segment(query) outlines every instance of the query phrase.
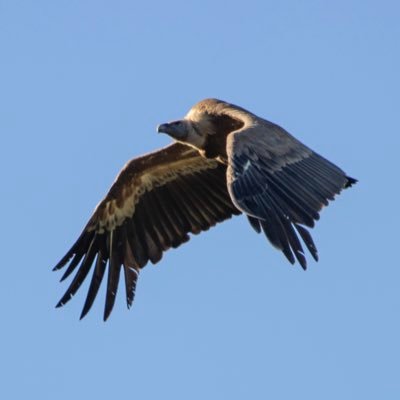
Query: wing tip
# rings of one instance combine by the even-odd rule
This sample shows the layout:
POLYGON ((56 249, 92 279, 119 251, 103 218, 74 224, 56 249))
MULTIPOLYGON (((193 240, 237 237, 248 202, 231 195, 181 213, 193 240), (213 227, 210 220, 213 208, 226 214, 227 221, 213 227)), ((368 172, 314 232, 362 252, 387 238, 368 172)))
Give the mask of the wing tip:
POLYGON ((53 272, 61 269, 70 261, 74 254, 74 253, 71 248, 71 250, 52 268, 52 270, 53 272))
POLYGON ((80 315, 79 320, 81 320, 87 315, 91 308, 91 304, 89 307, 87 304, 85 304, 80 315))
POLYGON ((84 319, 83 318, 87 315, 87 312, 84 313, 82 310, 80 317, 79 318, 80 321, 84 319))
POLYGON ((66 299, 62 298, 62 300, 61 298, 57 304, 56 304, 55 308, 60 308, 64 306, 69 300, 70 299, 66 299))
POLYGON ((296 250, 295 252, 296 258, 303 270, 306 271, 307 269, 307 260, 303 252, 299 250, 296 250))
POLYGON ((104 312, 103 317, 103 321, 106 322, 110 316, 113 308, 113 305, 109 307, 106 306, 104 312))
POLYGON ((346 177, 346 181, 344 187, 344 188, 348 188, 351 187, 357 183, 358 181, 357 179, 347 176, 346 177))

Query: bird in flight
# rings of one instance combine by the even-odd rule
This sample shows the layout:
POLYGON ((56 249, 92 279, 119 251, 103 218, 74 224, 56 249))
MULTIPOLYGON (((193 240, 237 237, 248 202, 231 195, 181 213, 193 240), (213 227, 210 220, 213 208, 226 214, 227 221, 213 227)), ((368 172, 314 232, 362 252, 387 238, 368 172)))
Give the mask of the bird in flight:
POLYGON ((104 199, 98 204, 84 229, 72 247, 53 269, 58 270, 66 266, 61 282, 76 270, 75 275, 57 307, 63 306, 74 296, 92 268, 93 270, 85 303, 81 315, 82 319, 91 308, 107 270, 107 281, 104 320, 108 318, 114 306, 121 269, 124 273, 127 307, 132 305, 140 270, 150 261, 154 264, 160 261, 164 252, 188 241, 190 233, 197 234, 235 215, 244 214, 256 232, 263 232, 273 246, 280 250, 293 265, 296 259, 304 270, 307 266, 303 244, 314 259, 318 260, 317 249, 307 228, 312 228, 323 206, 343 189, 351 186, 356 180, 348 176, 338 167, 307 147, 281 127, 242 108, 217 99, 206 99, 194 105, 183 119, 159 125, 157 130, 174 138, 173 144, 129 161, 120 172, 104 199))

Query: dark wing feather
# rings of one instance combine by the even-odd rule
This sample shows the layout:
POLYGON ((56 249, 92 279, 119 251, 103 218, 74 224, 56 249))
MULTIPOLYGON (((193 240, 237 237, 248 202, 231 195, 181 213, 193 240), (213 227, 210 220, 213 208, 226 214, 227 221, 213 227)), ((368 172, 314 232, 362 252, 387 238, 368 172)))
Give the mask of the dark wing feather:
POLYGON ((175 248, 189 240, 189 233, 197 234, 208 229, 217 223, 241 213, 232 203, 226 187, 226 167, 213 160, 204 159, 192 148, 177 143, 158 151, 133 160, 122 170, 105 198, 98 206, 79 238, 54 269, 58 270, 67 266, 63 279, 77 269, 75 277, 57 306, 62 306, 75 294, 88 274, 94 263, 94 268, 86 300, 82 311, 81 318, 85 316, 93 304, 106 270, 108 271, 104 320, 108 318, 114 305, 122 267, 124 273, 127 304, 130 308, 134 298, 139 272, 149 261, 156 264, 170 247, 175 248))
POLYGON ((356 182, 353 178, 348 177, 341 169, 305 146, 280 127, 267 121, 259 119, 257 124, 244 128, 229 135, 227 141, 228 165, 228 187, 232 200, 239 209, 246 213, 253 228, 258 232, 262 229, 272 244, 283 252, 290 262, 295 263, 295 257, 305 270, 307 265, 299 235, 315 260, 318 260, 317 250, 310 234, 304 226, 313 227, 315 220, 319 219, 319 211, 343 189, 356 182))
POLYGON ((101 283, 105 273, 108 257, 108 252, 106 246, 106 236, 101 234, 98 244, 98 250, 96 262, 86 299, 80 318, 81 319, 86 315, 92 306, 99 289, 101 283))

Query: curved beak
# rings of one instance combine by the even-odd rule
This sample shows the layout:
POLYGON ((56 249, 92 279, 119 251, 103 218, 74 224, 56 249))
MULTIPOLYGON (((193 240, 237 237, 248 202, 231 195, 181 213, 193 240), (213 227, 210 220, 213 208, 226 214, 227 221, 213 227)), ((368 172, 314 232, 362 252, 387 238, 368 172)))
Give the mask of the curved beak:
POLYGON ((162 124, 161 124, 157 126, 157 132, 160 133, 164 133, 169 134, 170 132, 170 124, 166 123, 162 124))
POLYGON ((157 128, 157 132, 167 134, 176 140, 183 140, 186 138, 187 134, 186 125, 179 120, 177 121, 173 121, 169 123, 160 124, 157 128))

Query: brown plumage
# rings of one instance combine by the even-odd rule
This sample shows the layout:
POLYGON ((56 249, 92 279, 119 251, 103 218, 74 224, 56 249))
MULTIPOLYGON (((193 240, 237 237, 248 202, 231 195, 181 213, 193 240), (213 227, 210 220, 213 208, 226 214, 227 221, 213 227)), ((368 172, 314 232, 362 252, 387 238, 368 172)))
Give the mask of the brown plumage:
POLYGON ((256 232, 263 231, 272 244, 283 252, 291 263, 298 261, 305 270, 306 261, 299 236, 314 258, 318 259, 317 251, 310 234, 305 227, 313 227, 323 206, 344 188, 356 182, 340 169, 305 146, 280 127, 241 108, 215 99, 207 99, 195 105, 183 119, 159 126, 157 131, 169 134, 177 143, 130 161, 121 171, 105 198, 99 204, 76 242, 54 269, 67 268, 61 281, 78 269, 68 289, 57 305, 62 306, 75 294, 93 266, 93 272, 81 318, 90 310, 108 266, 106 299, 104 319, 108 318, 113 308, 121 269, 124 270, 127 306, 132 304, 139 272, 149 261, 155 264, 160 260, 164 251, 175 248, 189 240, 189 233, 197 234, 235 215, 245 213, 256 232))

